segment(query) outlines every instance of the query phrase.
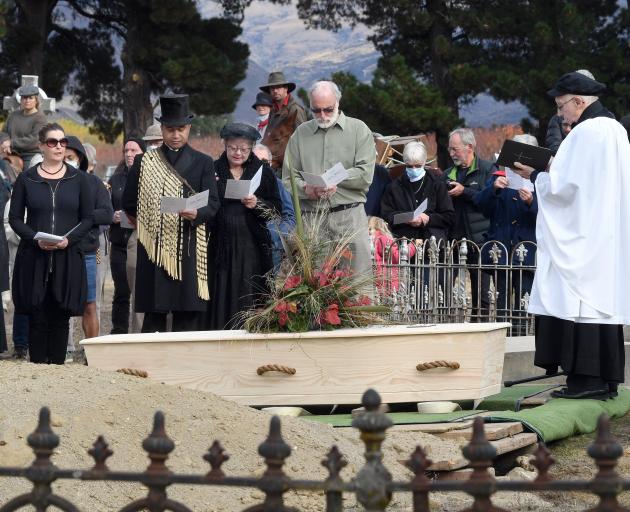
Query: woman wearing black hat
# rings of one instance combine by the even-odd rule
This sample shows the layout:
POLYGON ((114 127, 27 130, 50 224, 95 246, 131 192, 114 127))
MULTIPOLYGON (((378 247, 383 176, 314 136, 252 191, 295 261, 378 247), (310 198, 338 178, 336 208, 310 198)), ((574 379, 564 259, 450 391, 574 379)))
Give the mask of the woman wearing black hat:
MULTIPOLYGON (((109 181, 111 193, 111 199, 114 210, 114 216, 110 231, 110 265, 114 289, 112 308, 112 327, 111 334, 127 334, 129 330, 129 319, 132 291, 132 287, 135 281, 135 273, 128 277, 127 271, 129 252, 133 254, 133 248, 137 248, 137 237, 127 220, 126 214, 123 212, 122 199, 129 172, 136 156, 146 152, 146 144, 144 140, 137 138, 127 138, 124 143, 123 150, 123 160, 116 169, 109 181), (130 245, 132 249, 128 251, 130 245)), ((135 261, 131 267, 135 271, 135 261)))
POLYGON ((79 243, 91 228, 93 221, 93 206, 92 195, 86 175, 64 163, 65 149, 68 141, 61 126, 52 122, 39 131, 39 148, 43 156, 42 163, 20 174, 14 185, 9 215, 9 221, 12 228, 21 239, 14 268, 12 293, 16 311, 29 315, 29 348, 31 363, 63 364, 65 360, 70 315, 82 315, 87 293, 85 265, 79 243), (38 231, 60 236, 61 241, 34 240, 38 231), (29 214, 25 222, 26 210, 29 214))
POLYGON ((259 137, 258 131, 252 126, 240 122, 225 125, 220 134, 225 144, 225 151, 215 163, 218 190, 221 206, 217 216, 215 229, 211 238, 210 257, 214 261, 212 281, 214 293, 210 302, 209 329, 219 329, 239 328, 242 323, 235 315, 252 307, 260 293, 266 290, 265 274, 273 268, 271 249, 272 245, 264 209, 272 208, 277 212, 281 212, 281 199, 273 170, 266 164, 262 163, 252 152, 252 146, 259 137), (262 165, 261 183, 254 195, 238 200, 224 198, 227 180, 251 180, 262 165))
POLYGON ((101 226, 108 226, 112 223, 113 211, 108 191, 102 181, 96 175, 87 173, 88 161, 85 149, 77 137, 69 135, 65 153, 65 163, 81 171, 87 176, 92 196, 93 216, 93 223, 90 230, 80 242, 80 247, 83 252, 86 269, 87 281, 87 295, 85 307, 82 317, 83 330, 86 338, 99 336, 99 322, 96 305, 97 296, 97 252, 99 248, 99 237, 101 226))

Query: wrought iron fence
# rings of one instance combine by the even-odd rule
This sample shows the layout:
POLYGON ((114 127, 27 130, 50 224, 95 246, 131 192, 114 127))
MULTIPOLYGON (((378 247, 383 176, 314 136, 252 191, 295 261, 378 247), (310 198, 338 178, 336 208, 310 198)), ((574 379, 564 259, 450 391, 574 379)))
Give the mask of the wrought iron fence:
POLYGON ((510 248, 498 241, 489 241, 479 245, 465 239, 446 242, 433 238, 422 241, 400 239, 385 247, 381 247, 372 240, 373 267, 377 302, 393 306, 393 319, 409 323, 488 322, 500 321, 512 323, 510 335, 517 336, 532 335, 534 330, 533 317, 527 313, 536 264, 536 244, 532 242, 522 242, 510 248))
POLYGON ((382 400, 376 391, 368 390, 361 400, 367 411, 352 422, 365 445, 365 464, 352 479, 345 480, 341 474, 347 461, 334 445, 321 463, 329 472, 325 481, 291 479, 282 469, 292 450, 282 437, 280 418, 272 417, 268 438, 259 446, 259 453, 264 459, 266 470, 260 478, 229 476, 222 471, 222 465, 229 457, 217 440, 203 457, 210 464, 210 470, 202 475, 173 473, 165 463, 176 445, 166 434, 164 415, 158 411, 155 415, 153 430, 142 444, 151 462, 144 472, 111 471, 105 462, 113 453, 102 436, 98 438, 88 453, 95 460, 91 469, 64 469, 56 467, 51 460, 60 438, 51 430, 49 409, 41 408, 38 427, 26 440, 35 453, 35 461, 28 468, 0 467, 0 478, 14 477, 29 479, 33 484, 33 490, 0 504, 0 512, 12 512, 30 504, 41 512, 53 506, 65 512, 79 512, 78 507, 53 491, 53 484, 60 479, 99 481, 137 482, 149 488, 147 496, 122 506, 119 512, 130 512, 143 510, 185 512, 192 511, 185 504, 168 498, 169 486, 181 484, 191 485, 257 488, 265 493, 264 502, 247 508, 245 512, 285 512, 296 510, 285 506, 284 494, 296 490, 324 493, 327 512, 342 512, 344 494, 352 494, 366 511, 386 511, 394 493, 411 493, 414 512, 429 512, 429 494, 437 492, 464 492, 473 497, 473 504, 467 511, 503 511, 492 503, 492 495, 498 491, 527 492, 551 491, 555 492, 584 491, 597 495, 601 501, 592 511, 622 511, 616 498, 620 492, 630 489, 630 480, 621 478, 614 469, 623 453, 622 446, 610 435, 609 420, 603 415, 599 420, 597 438, 588 449, 588 455, 594 459, 598 472, 592 480, 554 480, 548 472, 554 461, 548 450, 540 444, 531 463, 539 470, 534 481, 497 480, 489 470, 497 450, 485 439, 483 418, 475 418, 472 439, 462 450, 473 471, 467 481, 432 480, 427 472, 431 462, 419 445, 406 462, 414 475, 409 481, 395 481, 383 462, 381 447, 392 421, 378 409, 382 400))

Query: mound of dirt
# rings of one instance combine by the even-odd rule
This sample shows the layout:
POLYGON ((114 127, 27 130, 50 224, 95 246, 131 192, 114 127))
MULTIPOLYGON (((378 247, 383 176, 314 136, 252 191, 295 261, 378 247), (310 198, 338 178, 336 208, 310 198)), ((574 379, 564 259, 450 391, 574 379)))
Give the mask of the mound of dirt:
MULTIPOLYGON (((52 461, 61 468, 89 468, 94 463, 86 453, 99 434, 103 434, 115 454, 107 461, 110 469, 140 471, 148 465, 148 459, 140 444, 150 431, 154 412, 159 409, 166 414, 166 432, 176 443, 167 465, 175 472, 203 474, 210 468, 201 457, 216 438, 231 456, 222 468, 230 476, 260 476, 266 467, 256 450, 267 434, 271 415, 220 398, 211 394, 160 384, 152 381, 77 365, 49 366, 0 360, 0 466, 27 466, 34 457, 25 438, 36 428, 38 409, 46 404, 51 410, 53 428, 61 439, 52 461)), ((324 479, 327 473, 319 463, 332 445, 337 445, 349 463, 341 475, 346 479, 351 478, 363 464, 363 445, 354 429, 337 429, 292 418, 282 418, 282 435, 293 450, 285 467, 286 473, 293 478, 324 479)), ((102 482, 59 481, 54 484, 55 491, 70 500, 82 510, 101 511, 118 510, 130 501, 146 495, 146 489, 137 484, 102 482)), ((238 511, 262 500, 263 494, 254 489, 225 488, 176 485, 168 490, 169 496, 184 503, 194 511, 238 511)), ((460 447, 457 443, 414 432, 394 432, 389 435, 384 446, 385 463, 396 480, 407 480, 412 474, 398 461, 408 458, 417 444, 424 446, 433 460, 460 456, 460 447)), ((287 494, 287 504, 306 511, 324 510, 324 496, 303 492, 287 494)), ((0 506, 9 499, 30 489, 28 481, 3 477, 0 481, 0 506)), ((470 502, 465 496, 453 495, 446 496, 436 495, 433 499, 436 510, 455 510, 470 502)), ((517 502, 512 500, 510 510, 547 510, 545 503, 532 496, 521 496, 517 502)), ((390 510, 409 510, 410 497, 397 496, 390 510)), ((347 498, 347 510, 355 510, 354 498, 347 498)))

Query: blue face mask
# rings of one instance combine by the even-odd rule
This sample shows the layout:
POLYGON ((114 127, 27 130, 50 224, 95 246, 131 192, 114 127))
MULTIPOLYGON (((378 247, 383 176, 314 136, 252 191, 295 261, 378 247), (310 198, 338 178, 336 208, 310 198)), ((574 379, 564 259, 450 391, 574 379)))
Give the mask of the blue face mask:
POLYGON ((410 181, 413 181, 411 182, 417 181, 421 179, 425 176, 425 172, 426 172, 424 167, 406 167, 406 173, 410 181))

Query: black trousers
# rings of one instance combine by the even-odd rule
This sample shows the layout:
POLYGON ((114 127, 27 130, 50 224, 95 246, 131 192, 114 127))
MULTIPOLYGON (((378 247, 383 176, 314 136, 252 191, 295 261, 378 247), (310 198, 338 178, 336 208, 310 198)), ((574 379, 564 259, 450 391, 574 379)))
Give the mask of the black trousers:
POLYGON ((32 311, 29 317, 29 345, 30 361, 34 363, 55 364, 64 364, 65 360, 69 329, 70 313, 59 307, 58 303, 54 300, 49 286, 43 303, 32 311))
POLYGON ((114 290, 112 306, 112 327, 111 334, 127 334, 129 329, 130 301, 131 292, 127 276, 126 266, 127 254, 127 245, 124 246, 112 244, 110 252, 110 265, 112 277, 114 284, 114 290))
MULTIPOLYGON (((203 330, 203 321, 205 316, 205 312, 185 311, 173 311, 172 332, 181 332, 203 330)), ((163 332, 167 332, 167 313, 148 312, 144 314, 144 318, 141 333, 150 333, 158 331, 163 332)))

